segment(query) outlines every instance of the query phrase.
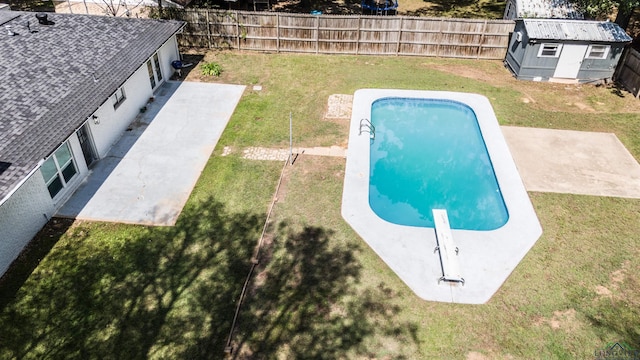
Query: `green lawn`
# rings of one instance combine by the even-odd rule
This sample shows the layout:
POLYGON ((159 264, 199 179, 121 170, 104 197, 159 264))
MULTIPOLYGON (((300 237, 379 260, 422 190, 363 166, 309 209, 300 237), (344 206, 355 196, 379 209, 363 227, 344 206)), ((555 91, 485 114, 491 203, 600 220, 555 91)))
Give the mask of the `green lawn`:
MULTIPOLYGON (((499 62, 390 57, 319 56, 210 52, 204 58, 222 65, 222 77, 202 80, 262 85, 263 91, 247 89, 175 227, 150 227, 103 223, 52 221, 11 273, 0 282, 0 358, 31 358, 112 359, 132 358, 177 359, 222 358, 238 299, 272 199, 277 198, 261 255, 233 335, 234 358, 278 359, 303 358, 405 359, 434 358, 481 359, 592 358, 595 350, 617 340, 640 349, 640 232, 637 224, 640 213, 640 200, 557 194, 529 193, 545 233, 488 304, 471 306, 428 302, 417 298, 339 216, 345 159, 303 156, 285 170, 279 193, 274 195, 283 163, 242 160, 240 151, 247 146, 288 147, 289 112, 294 120, 295 146, 345 145, 347 124, 322 119, 329 94, 351 94, 359 88, 378 87, 475 92, 488 96, 501 123, 511 125, 614 132, 636 158, 640 159, 640 101, 609 88, 515 81, 499 62), (233 148, 232 155, 221 156, 224 145, 233 148)), ((199 78, 195 68, 189 78, 199 78)))

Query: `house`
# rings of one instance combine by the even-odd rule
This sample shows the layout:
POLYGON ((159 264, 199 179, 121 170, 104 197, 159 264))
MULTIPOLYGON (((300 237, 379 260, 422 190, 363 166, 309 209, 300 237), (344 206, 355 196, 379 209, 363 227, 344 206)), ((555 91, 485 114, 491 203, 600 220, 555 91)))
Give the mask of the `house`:
POLYGON ((584 19, 584 15, 580 11, 576 9, 573 3, 569 0, 507 0, 503 19, 509 20, 525 18, 549 18, 572 19, 584 19))
POLYGON ((632 41, 631 37, 615 23, 594 21, 555 19, 518 19, 511 37, 505 60, 505 64, 518 79, 540 81, 585 82, 598 82, 611 79, 625 46, 632 41))
POLYGON ((4 68, 0 75, 0 275, 4 274, 11 263, 81 183, 94 162, 104 157, 163 81, 174 73, 170 63, 180 57, 175 36, 185 24, 177 21, 138 19, 66 14, 41 14, 0 10, 0 60, 4 68))

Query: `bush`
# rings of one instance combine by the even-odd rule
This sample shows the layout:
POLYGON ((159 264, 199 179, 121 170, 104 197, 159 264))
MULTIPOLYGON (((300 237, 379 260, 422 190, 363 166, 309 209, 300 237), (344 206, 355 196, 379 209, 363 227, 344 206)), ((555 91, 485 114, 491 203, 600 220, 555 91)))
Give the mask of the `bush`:
POLYGON ((201 70, 203 75, 208 76, 220 76, 222 70, 221 66, 217 63, 213 62, 209 63, 205 63, 201 65, 201 70))

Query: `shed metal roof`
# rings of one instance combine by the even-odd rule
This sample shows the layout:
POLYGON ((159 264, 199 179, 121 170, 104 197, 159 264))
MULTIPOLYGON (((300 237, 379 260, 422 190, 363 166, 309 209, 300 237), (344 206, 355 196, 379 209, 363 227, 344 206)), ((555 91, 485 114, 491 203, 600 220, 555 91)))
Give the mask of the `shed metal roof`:
POLYGON ((13 37, 6 31, 0 32, 0 62, 4 68, 0 73, 0 163, 0 205, 30 172, 37 168, 40 161, 49 155, 68 137, 138 69, 157 49, 183 26, 182 22, 159 20, 122 18, 73 14, 47 13, 51 25, 40 25, 34 13, 6 11, 2 10, 0 17, 13 32, 13 37))
POLYGON ((530 39, 551 40, 567 40, 582 41, 605 42, 630 42, 632 39, 626 32, 615 23, 609 22, 590 21, 559 19, 523 19, 527 34, 530 39))

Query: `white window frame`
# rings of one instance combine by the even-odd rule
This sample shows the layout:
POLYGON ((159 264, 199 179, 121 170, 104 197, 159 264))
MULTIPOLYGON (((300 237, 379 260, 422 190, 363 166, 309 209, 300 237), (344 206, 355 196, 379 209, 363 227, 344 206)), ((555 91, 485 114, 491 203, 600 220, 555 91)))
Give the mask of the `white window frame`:
POLYGON ((610 49, 610 45, 594 44, 593 44, 588 47, 586 54, 586 59, 607 59, 610 49), (602 52, 602 55, 599 56, 595 56, 592 54, 593 52, 598 53, 602 52), (603 52, 598 50, 594 51, 594 48, 603 48, 603 52))
POLYGON ((555 58, 559 57, 562 48, 562 44, 558 43, 541 43, 537 57, 542 57, 555 58), (555 52, 553 55, 543 55, 544 50, 548 50, 547 47, 556 47, 555 52))
POLYGON ((149 79, 152 90, 156 89, 162 84, 164 80, 164 76, 162 72, 161 63, 159 57, 159 52, 155 52, 146 62, 148 74, 149 79))
POLYGON ((71 147, 67 141, 66 141, 59 147, 48 157, 40 168, 44 180, 50 195, 53 200, 58 196, 71 180, 75 178, 79 172, 71 147), (55 171, 49 179, 47 179, 42 171, 42 168, 47 163, 54 164, 55 171), (69 154, 69 158, 65 163, 61 163, 56 154, 65 146, 69 154), (54 193, 51 192, 50 185, 57 180, 60 182, 61 187, 54 193), (73 173, 67 180, 65 177, 65 173, 71 166, 73 169, 73 173))
POLYGON ((126 95, 124 89, 124 87, 120 87, 111 97, 112 98, 112 102, 114 109, 117 109, 126 99, 126 95))

